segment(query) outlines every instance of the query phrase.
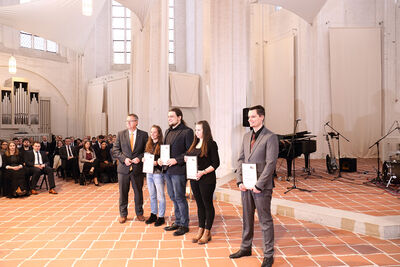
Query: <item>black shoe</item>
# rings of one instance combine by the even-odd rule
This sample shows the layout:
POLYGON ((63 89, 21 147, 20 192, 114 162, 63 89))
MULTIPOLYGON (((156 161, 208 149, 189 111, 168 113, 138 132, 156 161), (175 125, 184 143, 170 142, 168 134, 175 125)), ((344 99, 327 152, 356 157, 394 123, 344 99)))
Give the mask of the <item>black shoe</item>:
POLYGON ((189 232, 189 228, 184 226, 179 226, 179 229, 173 233, 174 236, 178 236, 183 235, 188 232, 189 232))
POLYGON ((176 230, 180 227, 174 223, 172 225, 164 227, 165 232, 166 231, 171 231, 176 230))
POLYGON ((273 256, 269 257, 264 257, 263 263, 262 263, 261 267, 271 267, 274 262, 274 260, 273 256))
POLYGON ((165 221, 164 217, 158 217, 154 225, 155 226, 157 227, 162 225, 166 222, 165 221))
POLYGON ((241 250, 237 251, 238 252, 232 254, 229 256, 231 259, 240 258, 244 256, 251 256, 252 252, 251 254, 251 249, 250 251, 244 250, 241 250))
POLYGON ((146 224, 150 224, 154 223, 157 219, 157 216, 155 214, 151 213, 150 217, 145 221, 146 224))

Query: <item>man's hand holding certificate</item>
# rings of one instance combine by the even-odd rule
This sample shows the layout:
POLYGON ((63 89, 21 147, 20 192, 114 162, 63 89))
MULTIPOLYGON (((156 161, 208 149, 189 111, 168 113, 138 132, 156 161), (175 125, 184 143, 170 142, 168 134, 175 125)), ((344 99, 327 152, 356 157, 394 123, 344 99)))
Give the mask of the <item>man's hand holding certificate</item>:
POLYGON ((167 163, 170 158, 170 145, 161 145, 160 148, 160 159, 162 163, 162 165, 168 165, 168 163, 167 163))
POLYGON ((256 168, 256 164, 252 164, 242 163, 242 174, 243 184, 246 189, 253 189, 255 186, 257 182, 257 175, 256 168))

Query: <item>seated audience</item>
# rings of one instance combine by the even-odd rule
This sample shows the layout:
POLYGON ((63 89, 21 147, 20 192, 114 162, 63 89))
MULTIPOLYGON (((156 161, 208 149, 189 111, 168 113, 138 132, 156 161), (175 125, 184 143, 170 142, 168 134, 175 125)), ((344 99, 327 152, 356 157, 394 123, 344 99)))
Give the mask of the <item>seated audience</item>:
MULTIPOLYGON (((79 154, 79 167, 81 172, 84 176, 86 178, 93 179, 94 184, 99 187, 98 178, 97 180, 98 174, 98 165, 97 167, 98 162, 96 158, 96 155, 94 151, 91 146, 89 141, 87 141, 83 144, 83 148, 80 149, 79 154)), ((81 179, 81 185, 84 185, 84 183, 81 179)))
POLYGON ((4 196, 3 187, 2 171, 2 156, 0 152, 0 196, 4 196))
POLYGON ((29 139, 28 138, 24 138, 23 141, 22 146, 19 150, 19 152, 21 155, 22 159, 24 159, 25 153, 27 151, 32 150, 31 143, 29 139))
POLYGON ((57 141, 56 146, 54 149, 53 156, 53 170, 57 172, 57 176, 59 177, 63 177, 62 170, 59 169, 62 169, 62 162, 60 156, 60 148, 64 146, 64 144, 61 140, 57 141))
POLYGON ((76 183, 78 183, 79 176, 78 157, 78 153, 75 149, 75 148, 71 146, 71 139, 66 137, 65 141, 65 145, 59 149, 60 157, 62 161, 62 166, 64 173, 64 177, 71 177, 71 174, 75 182, 76 183))
POLYGON ((58 193, 54 190, 55 186, 53 169, 50 167, 50 163, 47 155, 45 151, 40 151, 41 146, 39 142, 34 142, 32 150, 26 151, 24 157, 27 170, 32 176, 31 185, 31 194, 35 195, 39 192, 35 190, 37 183, 39 179, 42 174, 46 174, 48 179, 49 187, 49 194, 56 194, 58 193))
POLYGON ((101 147, 99 151, 98 149, 97 156, 97 158, 99 162, 99 174, 103 173, 107 175, 109 181, 114 182, 116 182, 116 167, 113 163, 113 161, 111 155, 110 150, 105 140, 101 143, 101 147))
POLYGON ((28 186, 26 182, 25 171, 23 164, 23 160, 14 142, 10 142, 7 147, 7 150, 2 158, 4 167, 4 177, 6 180, 6 187, 5 189, 8 195, 8 197, 12 197, 23 196, 28 194, 28 186))
POLYGON ((8 142, 4 140, 2 141, 1 142, 0 154, 3 155, 4 155, 4 154, 6 151, 8 146, 8 142))

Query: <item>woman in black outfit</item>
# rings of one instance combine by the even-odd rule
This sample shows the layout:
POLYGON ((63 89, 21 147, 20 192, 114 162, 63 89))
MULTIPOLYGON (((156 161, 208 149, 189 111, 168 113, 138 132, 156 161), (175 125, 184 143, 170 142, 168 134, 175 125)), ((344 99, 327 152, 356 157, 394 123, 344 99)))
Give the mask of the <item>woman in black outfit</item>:
POLYGON ((219 166, 220 163, 217 143, 213 140, 210 127, 207 121, 200 121, 196 123, 195 130, 195 137, 193 142, 187 153, 188 156, 197 156, 198 171, 197 180, 190 180, 191 187, 197 204, 198 212, 199 229, 197 235, 192 240, 193 243, 204 244, 211 240, 211 230, 215 215, 215 211, 213 203, 213 195, 216 185, 216 175, 215 171, 219 166))
POLYGON ((113 181, 116 175, 116 171, 110 152, 110 150, 106 141, 102 141, 101 143, 101 147, 97 152, 97 156, 99 163, 99 174, 104 173, 106 173, 110 181, 113 181))
POLYGON ((10 186, 8 191, 8 197, 14 197, 26 195, 28 194, 28 187, 26 183, 25 175, 25 171, 23 166, 24 162, 14 142, 9 142, 7 148, 4 154, 2 158, 3 158, 4 173, 4 178, 7 179, 7 184, 10 186))
MULTIPOLYGON (((98 179, 97 181, 98 173, 98 160, 96 159, 96 155, 94 151, 91 146, 91 142, 90 141, 86 141, 83 143, 83 147, 79 150, 79 164, 80 170, 83 175, 83 179, 87 178, 89 180, 93 179, 95 186, 99 186, 98 179)), ((79 184, 84 185, 84 181, 82 179, 79 184)))

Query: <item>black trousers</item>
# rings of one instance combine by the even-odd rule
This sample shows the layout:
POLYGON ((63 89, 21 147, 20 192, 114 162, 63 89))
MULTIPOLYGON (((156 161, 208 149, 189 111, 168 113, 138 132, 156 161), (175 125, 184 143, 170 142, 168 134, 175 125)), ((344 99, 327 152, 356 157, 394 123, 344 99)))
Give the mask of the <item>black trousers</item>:
POLYGON ((215 211, 213 203, 213 195, 215 190, 216 184, 207 184, 199 182, 200 181, 190 180, 192 191, 196 201, 198 212, 198 219, 200 228, 204 228, 208 230, 211 230, 213 223, 215 215, 215 211))
POLYGON ((55 184, 54 177, 53 169, 48 166, 46 166, 42 169, 40 169, 35 167, 31 167, 29 168, 29 172, 32 176, 31 185, 31 189, 35 189, 36 186, 40 177, 42 174, 46 174, 49 184, 50 189, 51 189, 55 188, 55 184))
POLYGON ((64 172, 64 177, 67 177, 67 173, 71 175, 75 179, 73 180, 78 181, 79 176, 79 172, 78 159, 74 157, 75 158, 73 158, 69 160, 62 160, 62 165, 64 172))
POLYGON ((128 197, 131 183, 134 193, 135 211, 136 215, 143 215, 143 189, 142 191, 144 180, 144 175, 142 174, 134 175, 132 171, 131 173, 127 174, 118 173, 119 193, 120 194, 119 199, 119 209, 121 217, 128 217, 128 197))

